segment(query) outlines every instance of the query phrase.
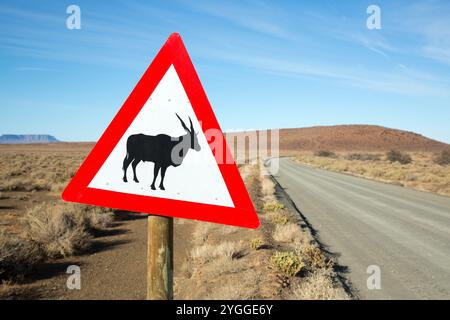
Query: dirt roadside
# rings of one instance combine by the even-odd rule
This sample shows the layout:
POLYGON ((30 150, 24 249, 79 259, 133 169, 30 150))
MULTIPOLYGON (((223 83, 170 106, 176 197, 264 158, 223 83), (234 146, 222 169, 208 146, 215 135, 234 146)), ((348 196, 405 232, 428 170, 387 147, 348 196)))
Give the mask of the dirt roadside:
MULTIPOLYGON (((254 230, 226 226, 203 222, 175 219, 174 224, 174 299, 349 299, 336 278, 331 261, 323 255, 309 234, 305 230, 297 214, 277 200, 274 183, 266 176, 262 175, 258 165, 247 165, 241 169, 241 174, 261 220, 261 228, 254 230)), ((33 272, 17 285, 16 293, 12 298, 27 299, 145 299, 146 289, 147 215, 116 212, 113 224, 109 227, 95 231, 92 248, 80 255, 50 260, 36 267, 33 272), (81 290, 66 288, 69 275, 66 271, 71 264, 81 268, 81 290)), ((39 198, 39 192, 35 192, 30 200, 32 205, 34 197, 39 198)))

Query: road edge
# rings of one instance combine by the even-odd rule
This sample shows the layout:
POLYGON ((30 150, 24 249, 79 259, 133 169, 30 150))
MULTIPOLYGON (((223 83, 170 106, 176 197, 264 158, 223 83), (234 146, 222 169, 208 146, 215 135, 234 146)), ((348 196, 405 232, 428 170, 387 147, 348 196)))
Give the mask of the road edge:
POLYGON ((295 203, 286 192, 274 176, 275 175, 270 174, 270 176, 275 185, 276 189, 276 193, 275 194, 279 201, 291 210, 292 212, 296 212, 298 214, 300 227, 310 234, 315 244, 319 247, 326 257, 333 261, 333 269, 337 275, 336 279, 350 297, 351 299, 355 300, 359 300, 356 290, 352 285, 349 279, 344 274, 348 268, 348 267, 340 265, 337 258, 337 254, 330 251, 327 248, 323 243, 321 243, 318 237, 318 232, 312 225, 300 210, 295 203))

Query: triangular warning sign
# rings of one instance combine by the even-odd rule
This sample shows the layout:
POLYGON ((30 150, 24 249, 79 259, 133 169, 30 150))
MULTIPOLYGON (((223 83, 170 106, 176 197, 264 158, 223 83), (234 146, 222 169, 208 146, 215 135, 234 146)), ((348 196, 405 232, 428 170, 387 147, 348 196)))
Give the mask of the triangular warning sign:
POLYGON ((170 36, 121 108, 62 194, 64 200, 125 210, 167 216, 199 220, 252 228, 259 227, 259 220, 237 168, 233 160, 221 130, 180 36, 175 33, 170 36))

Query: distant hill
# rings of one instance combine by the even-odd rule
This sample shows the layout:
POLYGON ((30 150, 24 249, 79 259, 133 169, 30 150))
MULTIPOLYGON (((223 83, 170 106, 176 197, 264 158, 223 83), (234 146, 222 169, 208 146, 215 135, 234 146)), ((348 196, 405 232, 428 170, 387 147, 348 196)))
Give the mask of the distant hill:
POLYGON ((0 144, 25 144, 46 143, 50 143, 59 142, 54 136, 48 135, 42 134, 44 135, 29 134, 21 135, 9 134, 5 134, 0 136, 0 144))
POLYGON ((280 129, 280 150, 317 150, 324 149, 334 151, 387 151, 394 149, 410 151, 436 152, 450 147, 450 145, 428 138, 416 133, 372 125, 339 125, 335 126, 321 126, 305 128, 289 129, 280 129))
MULTIPOLYGON (((349 151, 385 152, 394 149, 406 151, 438 152, 444 149, 449 149, 450 145, 428 138, 416 133, 372 125, 337 125, 335 126, 319 126, 304 128, 280 129, 279 134, 279 147, 281 152, 286 151, 315 151, 319 150, 340 151, 344 152, 349 151)), ((239 135, 244 133, 233 133, 233 135, 239 135)))

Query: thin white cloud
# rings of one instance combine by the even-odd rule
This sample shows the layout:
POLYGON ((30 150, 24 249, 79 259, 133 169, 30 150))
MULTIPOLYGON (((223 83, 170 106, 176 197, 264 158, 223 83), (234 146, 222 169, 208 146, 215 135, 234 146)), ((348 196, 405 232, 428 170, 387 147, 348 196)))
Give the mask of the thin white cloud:
POLYGON ((450 84, 444 80, 420 72, 416 72, 410 69, 400 68, 391 72, 386 72, 376 71, 369 69, 344 66, 338 66, 309 61, 306 63, 299 63, 298 60, 295 61, 255 55, 251 56, 224 54, 222 51, 210 51, 208 56, 214 56, 219 59, 257 69, 261 71, 285 76, 298 77, 308 77, 326 80, 331 80, 338 84, 366 89, 376 91, 414 96, 418 95, 433 96, 448 96, 450 84))
POLYGON ((25 67, 20 67, 16 68, 17 71, 26 72, 50 72, 57 71, 54 69, 39 67, 29 67, 23 66, 25 67))
POLYGON ((381 55, 386 58, 390 58, 388 52, 396 52, 399 50, 393 46, 381 35, 379 31, 373 31, 369 33, 367 31, 363 33, 362 31, 352 31, 352 32, 340 30, 333 30, 330 34, 336 38, 345 41, 351 42, 362 46, 376 53, 381 55))
POLYGON ((262 2, 256 2, 254 1, 250 3, 243 1, 236 2, 226 1, 185 1, 184 4, 199 12, 210 15, 214 17, 221 18, 246 29, 267 35, 282 38, 289 38, 292 36, 291 32, 282 26, 283 14, 280 10, 270 6, 262 2))
POLYGON ((445 64, 450 65, 450 1, 432 0, 434 1, 426 1, 416 2, 402 8, 398 15, 402 17, 396 25, 398 32, 410 38, 414 38, 417 46, 413 52, 412 52, 445 64))

